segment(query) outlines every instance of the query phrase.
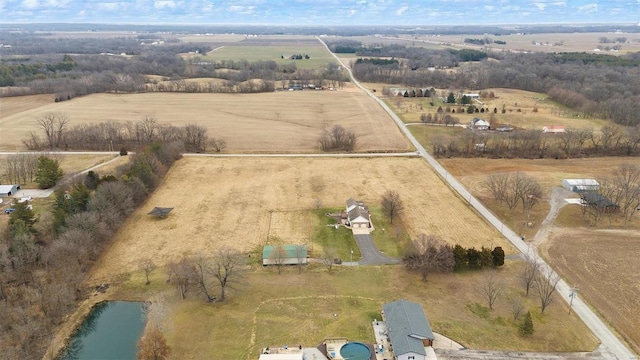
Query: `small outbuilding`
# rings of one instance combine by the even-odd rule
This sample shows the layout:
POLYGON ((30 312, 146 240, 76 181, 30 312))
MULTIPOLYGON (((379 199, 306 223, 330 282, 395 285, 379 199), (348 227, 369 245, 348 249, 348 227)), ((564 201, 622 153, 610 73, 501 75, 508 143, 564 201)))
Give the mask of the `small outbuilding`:
POLYGON ((387 327, 388 334, 393 351, 395 355, 395 359, 402 360, 425 360, 427 355, 426 347, 432 346, 435 338, 428 320, 420 304, 405 300, 399 300, 383 305, 382 315, 387 327))
POLYGON ((154 209, 149 212, 148 215, 152 215, 157 217, 162 218, 166 217, 173 209, 174 208, 162 207, 154 207, 154 209))
POLYGON ((566 190, 578 193, 590 192, 594 192, 599 190, 599 183, 594 179, 562 179, 562 185, 566 190))
POLYGON ((614 202, 610 199, 603 195, 596 192, 586 192, 581 195, 581 203, 585 206, 589 206, 598 210, 605 213, 613 213, 619 211, 619 205, 614 202))
POLYGON ((307 254, 308 256, 307 246, 303 244, 299 245, 268 245, 263 248, 263 266, 280 264, 285 265, 291 265, 308 264, 307 254), (277 256, 273 255, 275 250, 280 247, 283 249, 282 254, 277 256))
POLYGON ((542 132, 545 133, 565 133, 565 128, 564 126, 556 125, 552 125, 550 126, 545 126, 542 128, 542 132))
POLYGON ((476 130, 488 130, 490 126, 489 122, 483 119, 479 118, 473 118, 470 123, 470 128, 476 130))
POLYGON ((14 185, 0 185, 0 197, 6 197, 15 196, 15 195, 21 188, 21 186, 17 184, 12 184, 14 185))

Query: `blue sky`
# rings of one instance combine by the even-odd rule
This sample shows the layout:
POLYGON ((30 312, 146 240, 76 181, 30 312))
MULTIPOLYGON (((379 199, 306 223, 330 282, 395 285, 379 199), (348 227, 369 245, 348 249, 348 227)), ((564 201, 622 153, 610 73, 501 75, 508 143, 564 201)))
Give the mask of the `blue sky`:
POLYGON ((462 25, 576 23, 640 23, 640 0, 521 0, 416 0, 412 1, 392 0, 150 0, 0 0, 0 23, 36 23, 40 22, 146 24, 200 24, 343 25, 462 25))

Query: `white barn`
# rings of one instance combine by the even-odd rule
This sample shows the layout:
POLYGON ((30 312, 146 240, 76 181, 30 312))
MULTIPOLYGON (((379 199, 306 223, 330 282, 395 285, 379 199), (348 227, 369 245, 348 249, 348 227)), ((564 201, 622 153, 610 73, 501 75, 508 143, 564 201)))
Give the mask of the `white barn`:
POLYGON ((562 179, 562 185, 566 190, 574 192, 579 193, 594 191, 598 191, 600 186, 598 182, 594 179, 562 179))
POLYGON ((20 189, 20 185, 14 184, 12 185, 0 185, 0 197, 6 197, 15 196, 16 194, 20 189))

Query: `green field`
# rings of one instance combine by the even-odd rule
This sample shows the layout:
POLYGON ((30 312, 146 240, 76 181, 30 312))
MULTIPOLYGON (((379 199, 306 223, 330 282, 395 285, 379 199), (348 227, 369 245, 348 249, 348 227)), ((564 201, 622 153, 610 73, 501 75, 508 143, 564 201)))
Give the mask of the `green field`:
POLYGON ((246 61, 271 60, 275 61, 279 64, 286 64, 295 63, 298 69, 323 69, 327 63, 336 63, 333 57, 319 42, 317 46, 311 46, 307 45, 299 46, 282 46, 278 45, 270 46, 224 46, 209 52, 205 58, 212 61, 229 60, 248 60, 246 61), (309 55, 310 59, 292 60, 288 58, 293 54, 309 55), (280 58, 284 55, 284 59, 280 58))

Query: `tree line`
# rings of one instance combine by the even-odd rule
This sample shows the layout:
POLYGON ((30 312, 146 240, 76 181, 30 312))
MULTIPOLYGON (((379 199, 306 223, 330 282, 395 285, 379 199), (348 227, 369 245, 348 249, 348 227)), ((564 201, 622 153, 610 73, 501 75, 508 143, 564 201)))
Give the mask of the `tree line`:
MULTIPOLYGON (((604 126, 599 132, 592 129, 566 129, 564 133, 546 134, 538 130, 519 130, 508 132, 490 131, 463 131, 459 136, 433 135, 431 139, 433 155, 437 157, 457 157, 522 158, 532 159, 541 158, 553 158, 560 159, 596 156, 635 156, 640 155, 640 124, 633 127, 623 127, 613 124, 604 126)), ((444 123, 443 118, 439 116, 439 123, 444 123)))
MULTIPOLYGON (((144 115, 138 122, 122 122, 112 121, 93 124, 82 124, 74 126, 69 126, 70 120, 65 113, 53 112, 45 115, 37 121, 42 135, 32 132, 29 138, 22 141, 28 149, 39 151, 45 149, 65 149, 115 151, 119 149, 127 150, 142 148, 155 142, 170 143, 180 143, 182 148, 188 152, 203 152, 208 149, 218 152, 225 151, 227 142, 222 138, 209 137, 208 130, 204 127, 193 123, 179 127, 168 124, 161 124, 153 115, 144 115)), ((27 155, 7 158, 13 160, 25 158, 24 162, 28 163, 29 156, 27 155)))
POLYGON ((75 307, 76 303, 87 295, 89 290, 80 286, 85 275, 101 252, 124 221, 158 184, 168 169, 181 155, 179 143, 154 143, 132 157, 129 163, 118 169, 117 176, 100 177, 100 181, 78 182, 56 191, 51 211, 37 215, 24 203, 14 203, 16 210, 10 216, 9 225, 0 232, 0 345, 6 358, 40 359, 54 335, 54 330, 75 307))

